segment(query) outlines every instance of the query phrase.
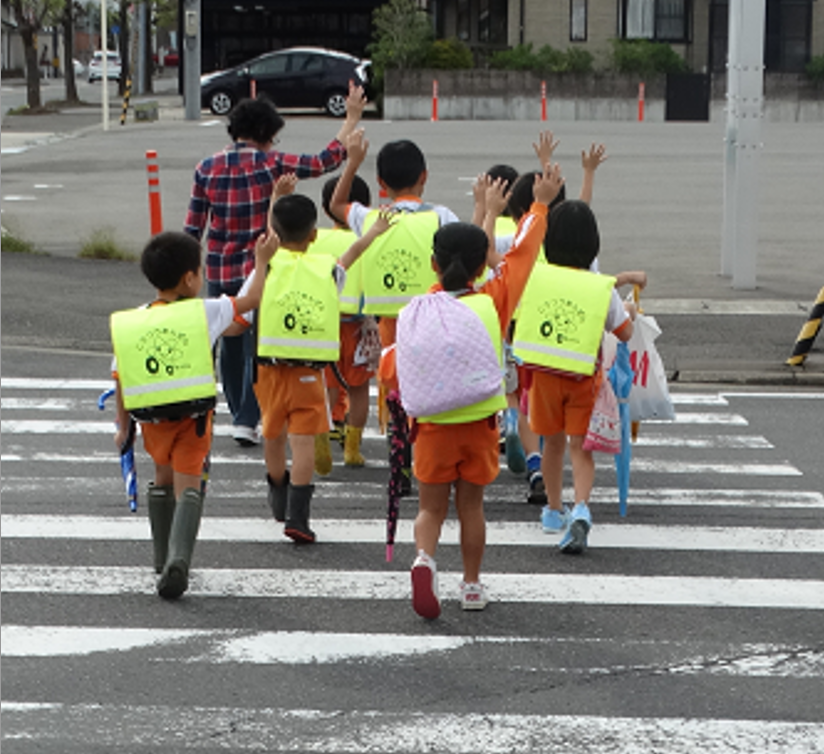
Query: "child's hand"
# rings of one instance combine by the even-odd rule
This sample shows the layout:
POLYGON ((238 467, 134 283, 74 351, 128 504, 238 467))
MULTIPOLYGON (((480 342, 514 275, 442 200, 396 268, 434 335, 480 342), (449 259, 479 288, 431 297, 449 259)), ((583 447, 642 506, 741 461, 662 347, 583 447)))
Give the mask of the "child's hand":
POLYGON ((555 140, 552 132, 548 130, 540 133, 538 143, 533 143, 534 150, 542 168, 550 164, 554 152, 559 144, 559 140, 555 140))
POLYGON ((367 99, 362 86, 357 86, 350 79, 349 86, 349 90, 346 102, 346 118, 356 122, 360 120, 364 109, 367 103, 367 99))
POLYGON ((256 240, 254 253, 257 264, 266 265, 272 259, 280 245, 280 239, 277 233, 270 226, 265 233, 261 234, 256 240))
POLYGON ((273 195, 275 201, 280 198, 291 194, 294 192, 298 182, 297 174, 291 173, 281 175, 277 180, 274 186, 273 195))
POLYGON ((634 302, 624 301, 624 307, 630 318, 634 322, 636 318, 638 312, 636 304, 634 302))
POLYGON ((585 172, 588 171, 594 172, 600 164, 608 159, 606 151, 605 145, 601 144, 597 145, 593 143, 588 152, 582 149, 582 167, 585 172))
POLYGON ((490 184, 490 178, 486 173, 482 173, 477 176, 472 188, 475 208, 480 211, 481 216, 483 215, 485 210, 486 192, 490 184))
POLYGON ((504 179, 500 178, 493 182, 489 182, 485 195, 485 199, 486 215, 493 214, 496 218, 504 211, 507 205, 511 192, 505 192, 505 183, 504 179))
POLYGON ((128 438, 129 430, 128 422, 125 427, 118 423, 117 427, 116 432, 113 438, 115 445, 119 452, 128 438))
POLYGON ((399 210, 394 207, 385 207, 380 209, 377 218, 369 230, 370 237, 374 238, 385 232, 395 223, 399 210))
POLYGON ((347 158, 350 163, 356 165, 360 165, 364 160, 368 149, 369 143, 364 137, 364 129, 361 128, 354 131, 346 137, 345 144, 347 151, 347 158))
POLYGON ((546 165, 542 174, 535 177, 533 189, 534 200, 543 204, 550 205, 560 191, 564 183, 564 179, 561 175, 561 169, 559 163, 552 165, 546 165))

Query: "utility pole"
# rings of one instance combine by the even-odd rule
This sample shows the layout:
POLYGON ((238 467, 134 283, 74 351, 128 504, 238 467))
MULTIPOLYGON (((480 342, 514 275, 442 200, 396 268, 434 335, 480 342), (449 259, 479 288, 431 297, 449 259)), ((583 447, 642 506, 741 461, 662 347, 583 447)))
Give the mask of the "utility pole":
POLYGON ((756 287, 758 192, 758 167, 761 145, 761 127, 763 116, 763 95, 765 0, 729 0, 728 60, 727 69, 727 120, 725 140, 724 207, 721 266, 721 275, 732 276, 732 287, 736 289, 752 289, 756 287))
POLYGON ((184 36, 183 40, 184 66, 184 88, 185 120, 199 120, 201 113, 201 89, 200 85, 201 63, 201 5, 200 0, 184 0, 183 5, 184 13, 183 28, 184 36))

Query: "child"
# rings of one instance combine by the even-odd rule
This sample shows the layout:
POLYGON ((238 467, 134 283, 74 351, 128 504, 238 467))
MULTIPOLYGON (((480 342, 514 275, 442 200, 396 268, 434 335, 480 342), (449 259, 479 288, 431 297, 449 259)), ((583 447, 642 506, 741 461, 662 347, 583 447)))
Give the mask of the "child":
POLYGON ((629 341, 633 330, 634 306, 621 301, 614 287, 615 279, 589 272, 598 254, 600 244, 597 223, 589 206, 583 201, 566 201, 552 209, 544 246, 547 263, 557 267, 539 266, 524 293, 522 313, 517 324, 514 339, 515 352, 527 362, 544 366, 533 372, 529 395, 529 426, 543 438, 542 469, 549 501, 541 520, 545 530, 564 530, 559 546, 562 552, 576 554, 585 551, 592 520, 588 503, 594 480, 595 469, 592 452, 583 449, 583 442, 602 377, 599 373, 599 349, 603 331, 613 332, 620 341, 629 341), (571 512, 562 507, 563 466, 568 435, 576 503, 571 512), (575 270, 561 275, 563 268, 575 270))
POLYGON ((281 240, 281 250, 271 267, 264 290, 258 318, 257 353, 258 372, 255 390, 262 413, 262 429, 270 504, 275 520, 285 522, 284 534, 298 543, 313 543, 316 535, 308 526, 311 498, 313 493, 314 437, 329 432, 329 416, 323 367, 339 358, 339 294, 345 284, 345 270, 353 264, 374 239, 390 226, 390 213, 381 213, 367 234, 358 240, 338 259, 321 254, 305 254, 316 237, 317 210, 311 199, 296 193, 278 198, 271 210, 271 223, 281 240), (292 462, 290 471, 286 466, 286 440, 291 448, 292 462))
MULTIPOLYGON (((347 273, 345 286, 340 297, 340 333, 341 355, 334 370, 330 364, 325 371, 329 400, 332 411, 332 432, 317 435, 315 441, 315 471, 323 476, 330 473, 332 467, 331 440, 338 439, 344 448, 344 465, 348 467, 362 467, 366 463, 360 449, 362 434, 367 421, 369 409, 369 382, 377 370, 361 359, 363 346, 363 335, 377 327, 375 320, 362 314, 362 298, 361 263, 359 259, 347 273)), ((327 180, 322 189, 322 207, 335 226, 330 230, 319 230, 317 239, 310 248, 310 253, 328 253, 337 257, 347 249, 357 238, 342 221, 331 212, 330 201, 339 177, 327 180)), ((369 206, 371 197, 369 187, 360 176, 354 175, 349 201, 369 206)))
POLYGON ((114 313, 110 321, 114 348, 118 430, 114 441, 119 448, 126 438, 131 415, 140 422, 145 447, 155 464, 155 478, 148 491, 148 508, 153 541, 155 571, 161 574, 157 588, 161 597, 174 600, 187 590, 189 566, 200 521, 203 501, 200 491, 202 467, 210 451, 212 414, 216 396, 211 349, 219 336, 237 334, 247 326, 239 316, 259 306, 266 266, 278 247, 278 237, 270 231, 260 236, 255 244, 255 267, 260 279, 238 298, 197 299, 203 283, 200 242, 183 233, 163 232, 152 238, 143 251, 140 268, 157 291, 157 300, 145 308, 114 313), (181 386, 184 380, 194 386, 181 386))
MULTIPOLYGON (((395 341, 396 318, 399 311, 413 296, 424 292, 436 281, 430 263, 432 237, 438 228, 458 220, 457 216, 445 206, 425 204, 422 200, 427 174, 425 157, 418 146, 408 139, 385 143, 377 157, 377 180, 392 202, 391 207, 399 212, 393 233, 387 234, 369 252, 363 263, 364 313, 377 315, 382 348, 390 347, 395 341)), ((362 236, 369 223, 376 215, 376 211, 358 202, 348 202, 352 181, 367 154, 368 142, 363 137, 363 130, 359 129, 346 138, 347 162, 330 201, 330 210, 334 216, 342 218, 357 236, 362 236)), ((403 495, 411 492, 411 449, 407 446, 405 451, 403 495)))
MULTIPOLYGON (((502 382, 495 397, 451 411, 416 420, 414 471, 419 483, 419 510, 415 523, 415 540, 418 554, 411 571, 413 609, 422 617, 434 620, 440 613, 436 569, 434 558, 442 526, 448 511, 451 487, 455 486, 455 503, 460 522, 463 577, 460 592, 462 609, 482 610, 488 602, 486 590, 480 582, 480 568, 485 545, 484 488, 497 477, 499 467, 496 413, 506 405, 502 382)), ((513 249, 489 281, 474 290, 473 281, 483 272, 488 245, 486 235, 477 226, 461 223, 444 226, 434 235, 432 264, 439 281, 429 292, 446 290, 457 296, 467 295, 467 307, 470 299, 477 301, 477 314, 483 305, 491 314, 491 324, 479 314, 497 354, 501 368, 501 338, 533 267, 546 226, 547 206, 562 186, 559 167, 547 169, 535 185, 536 201, 520 224, 513 249)), ((391 381, 396 377, 403 384, 404 341, 385 353, 380 370, 382 380, 391 381)), ((488 201, 499 209, 503 206, 501 184, 497 183, 490 188, 488 201)))

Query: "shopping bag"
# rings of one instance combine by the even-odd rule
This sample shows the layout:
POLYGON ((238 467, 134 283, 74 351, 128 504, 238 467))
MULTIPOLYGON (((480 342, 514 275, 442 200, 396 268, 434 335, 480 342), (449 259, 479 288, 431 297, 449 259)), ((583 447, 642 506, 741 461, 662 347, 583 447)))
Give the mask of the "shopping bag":
POLYGON ((655 345, 655 340, 662 333, 654 317, 638 313, 635 320, 633 334, 628 343, 630 354, 630 362, 635 375, 629 399, 630 405, 630 420, 634 422, 650 419, 675 420, 674 406, 670 397, 663 364, 655 345))
POLYGON ((621 452, 621 425, 618 404, 610 379, 602 378, 599 390, 590 419, 589 426, 583 442, 583 449, 589 451, 616 454, 621 452))

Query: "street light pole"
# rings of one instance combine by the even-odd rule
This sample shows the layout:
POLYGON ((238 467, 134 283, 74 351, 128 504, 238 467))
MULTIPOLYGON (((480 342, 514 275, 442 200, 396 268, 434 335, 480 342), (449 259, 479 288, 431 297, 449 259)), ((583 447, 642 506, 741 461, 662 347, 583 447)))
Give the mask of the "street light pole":
POLYGON ((102 88, 102 105, 103 131, 109 131, 109 107, 108 84, 108 54, 107 36, 108 32, 107 23, 107 7, 106 0, 101 0, 101 22, 102 74, 101 84, 102 88))
POLYGON ((184 37, 183 49, 184 53, 184 90, 185 120, 199 120, 201 113, 201 89, 200 85, 201 63, 201 7, 200 0, 184 0, 184 21, 183 25, 184 37))

